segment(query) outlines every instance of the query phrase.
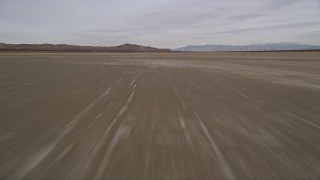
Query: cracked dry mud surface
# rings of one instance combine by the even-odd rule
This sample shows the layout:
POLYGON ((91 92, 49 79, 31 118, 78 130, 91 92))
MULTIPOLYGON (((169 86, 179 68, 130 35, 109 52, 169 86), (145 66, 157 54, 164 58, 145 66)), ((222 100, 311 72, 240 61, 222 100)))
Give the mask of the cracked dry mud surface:
POLYGON ((49 53, 0 53, 0 179, 184 179, 320 179, 320 52, 293 52, 261 53, 135 53, 129 54, 49 53))

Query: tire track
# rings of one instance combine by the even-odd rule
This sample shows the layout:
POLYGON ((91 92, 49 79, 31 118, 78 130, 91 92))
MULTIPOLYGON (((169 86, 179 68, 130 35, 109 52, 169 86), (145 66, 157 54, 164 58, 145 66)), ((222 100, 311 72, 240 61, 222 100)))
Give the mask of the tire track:
POLYGON ((52 142, 41 149, 36 153, 24 164, 19 167, 21 168, 19 168, 9 175, 8 179, 11 180, 15 180, 24 179, 25 176, 29 173, 45 159, 54 149, 61 140, 78 124, 82 117, 86 114, 103 98, 108 95, 112 88, 121 78, 120 78, 111 85, 106 91, 101 94, 82 111, 77 115, 76 115, 72 121, 67 124, 61 134, 52 142))

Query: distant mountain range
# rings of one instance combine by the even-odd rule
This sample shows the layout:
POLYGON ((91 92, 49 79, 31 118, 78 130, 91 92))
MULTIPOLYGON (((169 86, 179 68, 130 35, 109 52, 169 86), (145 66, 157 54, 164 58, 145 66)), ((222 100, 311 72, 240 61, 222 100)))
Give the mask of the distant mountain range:
POLYGON ((10 44, 0 43, 0 51, 40 51, 61 52, 171 52, 171 50, 169 49, 160 49, 147 46, 143 46, 134 44, 125 44, 117 46, 108 47, 98 46, 82 46, 76 45, 56 44, 58 45, 52 44, 10 44))
POLYGON ((263 44, 241 45, 192 45, 170 50, 171 49, 161 49, 148 46, 144 46, 133 44, 123 44, 123 45, 107 47, 103 46, 82 46, 78 45, 56 44, 12 44, 0 43, 0 51, 30 51, 67 52, 170 52, 174 51, 191 52, 207 52, 230 51, 278 51, 313 50, 320 50, 320 46, 304 44, 292 43, 279 43, 263 44))
POLYGON ((272 43, 270 44, 262 44, 242 45, 194 45, 182 47, 181 48, 173 49, 175 51, 184 51, 203 52, 207 52, 228 51, 281 51, 302 50, 320 50, 320 46, 310 45, 306 44, 290 43, 272 43))

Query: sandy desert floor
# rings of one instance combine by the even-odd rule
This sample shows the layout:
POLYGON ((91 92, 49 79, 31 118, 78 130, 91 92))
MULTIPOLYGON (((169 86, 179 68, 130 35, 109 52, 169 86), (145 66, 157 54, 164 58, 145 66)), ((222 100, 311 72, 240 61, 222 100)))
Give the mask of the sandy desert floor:
POLYGON ((290 52, 262 53, 163 53, 100 54, 80 53, 0 53, 0 179, 158 179, 231 179, 320 179, 320 52, 290 52))

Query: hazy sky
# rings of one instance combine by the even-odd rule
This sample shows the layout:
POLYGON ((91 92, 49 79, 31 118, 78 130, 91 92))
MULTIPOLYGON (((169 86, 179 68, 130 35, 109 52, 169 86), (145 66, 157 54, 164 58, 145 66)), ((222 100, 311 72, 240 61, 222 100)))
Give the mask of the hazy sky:
POLYGON ((188 45, 213 44, 232 44, 236 45, 243 44, 278 42, 296 42, 320 45, 320 0, 0 0, 0 42, 13 43, 59 43, 89 45, 103 45, 108 46, 126 43, 133 43, 152 46, 173 48, 188 45))

